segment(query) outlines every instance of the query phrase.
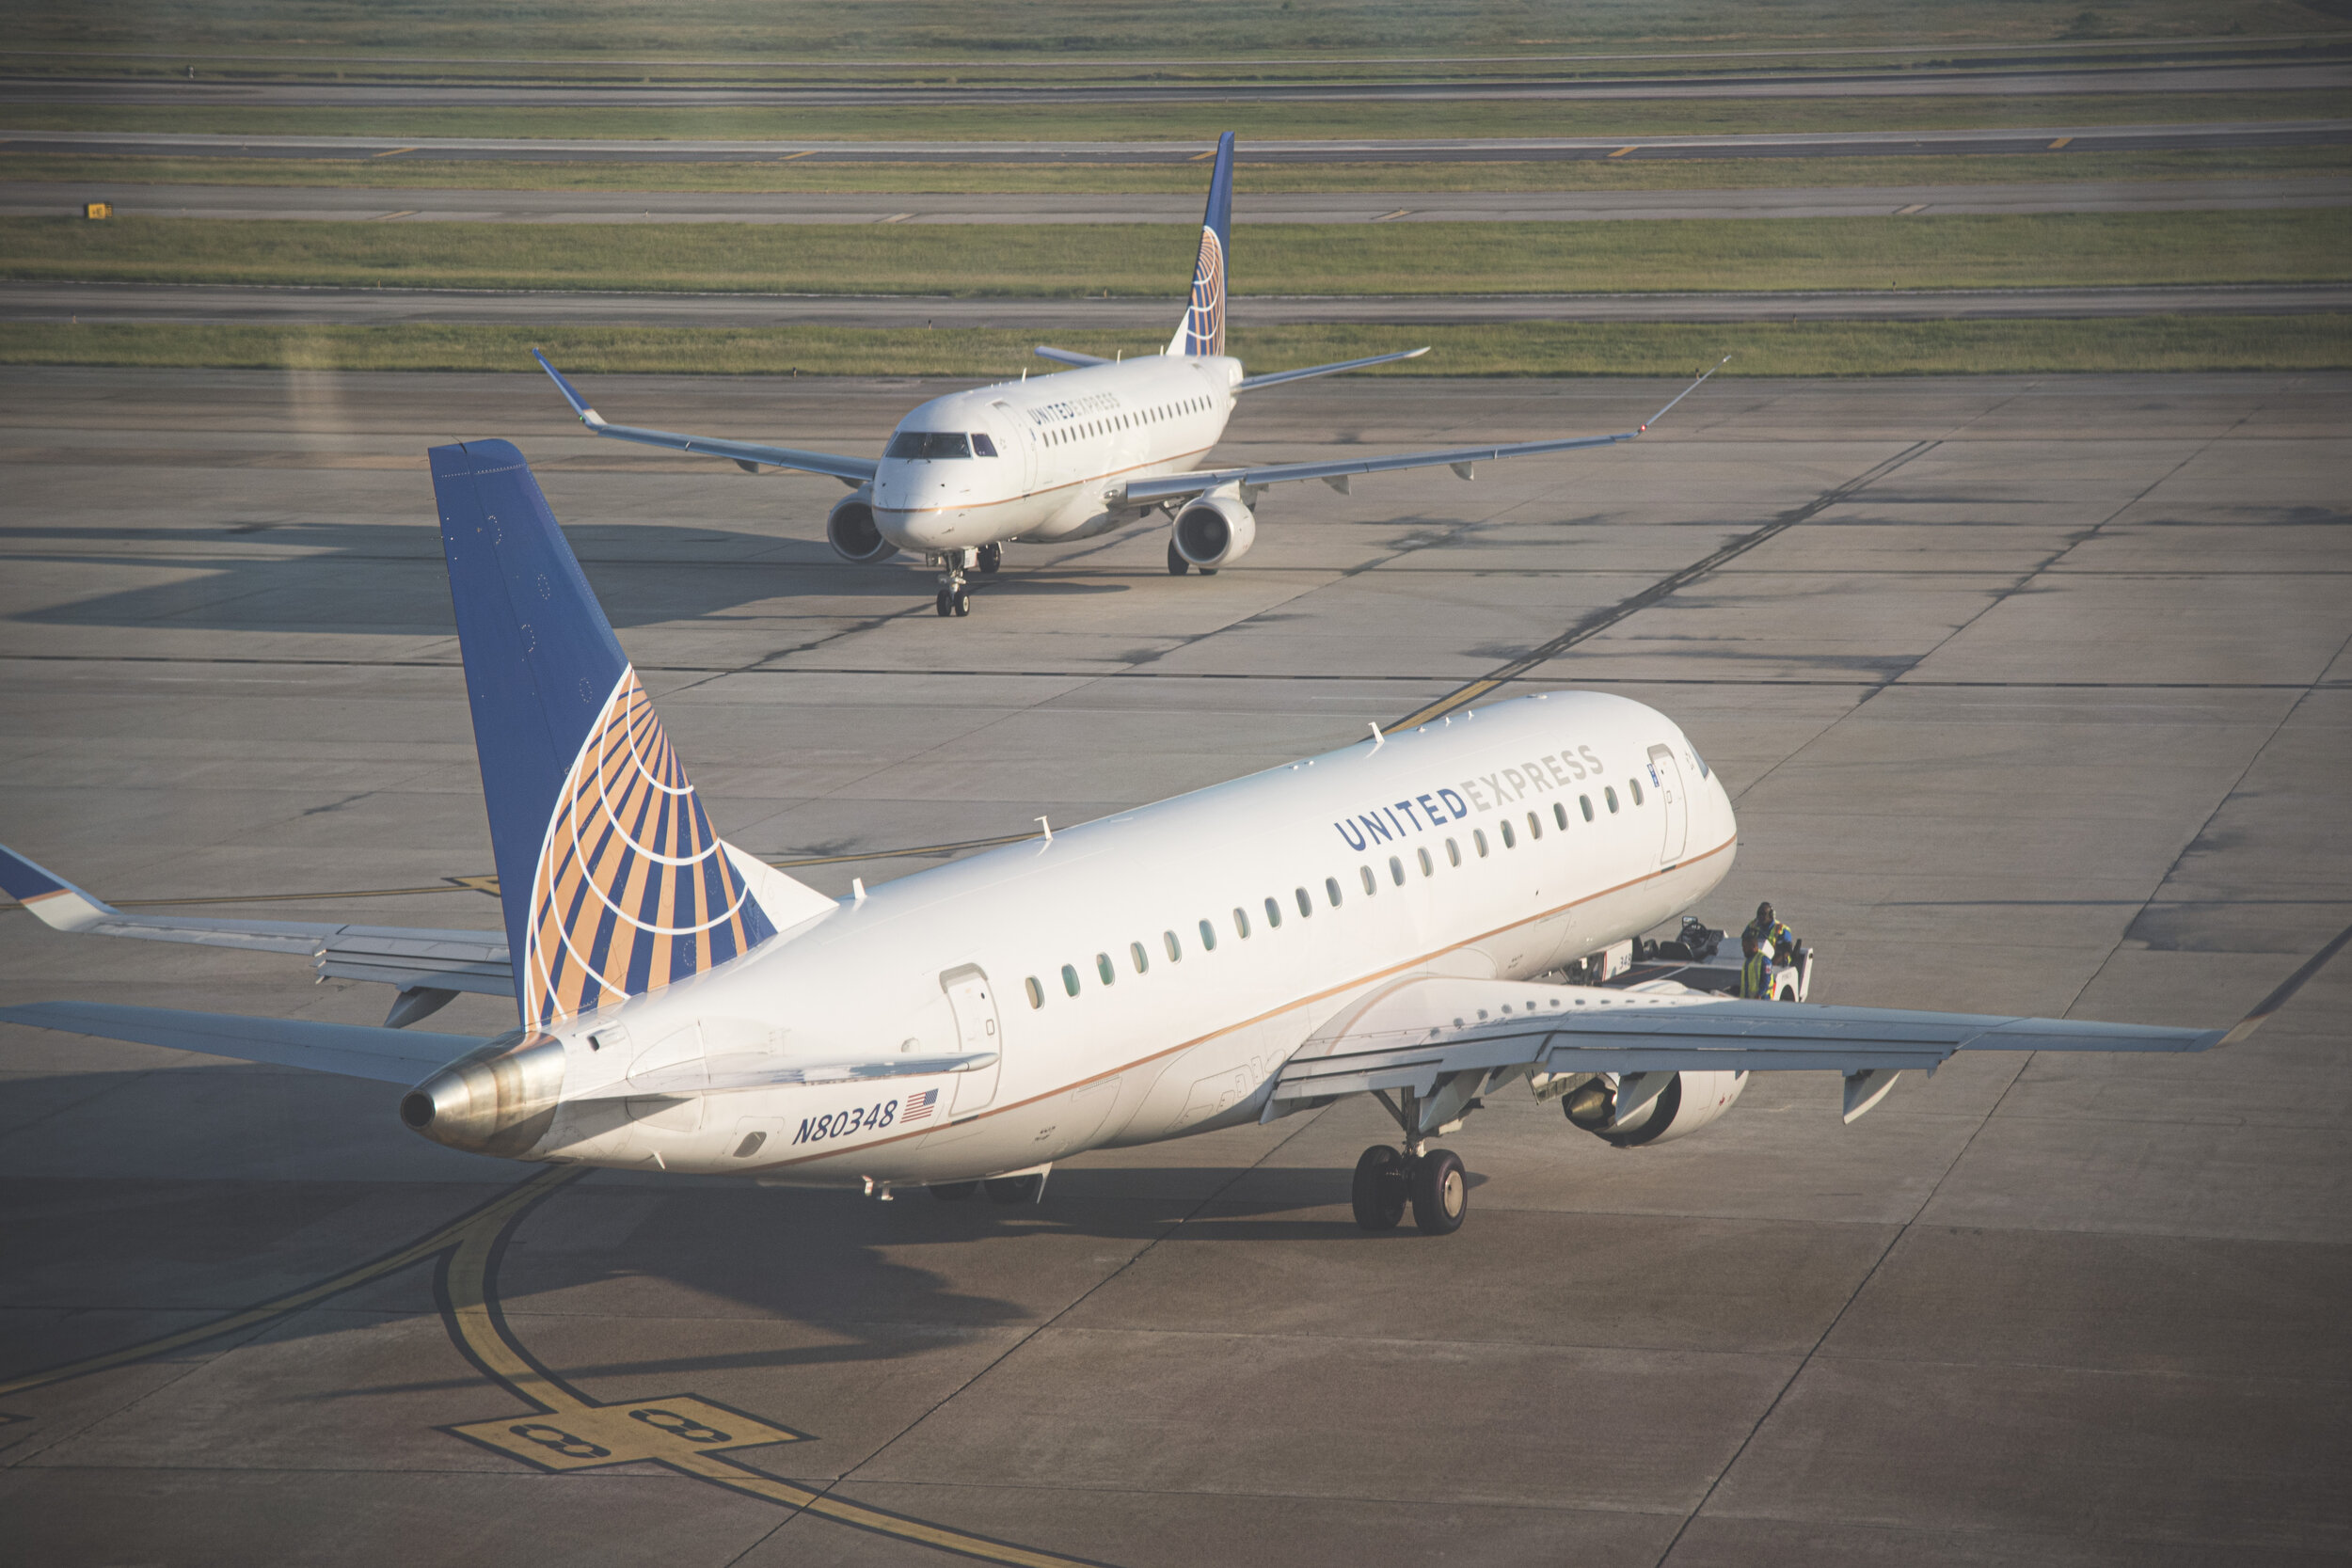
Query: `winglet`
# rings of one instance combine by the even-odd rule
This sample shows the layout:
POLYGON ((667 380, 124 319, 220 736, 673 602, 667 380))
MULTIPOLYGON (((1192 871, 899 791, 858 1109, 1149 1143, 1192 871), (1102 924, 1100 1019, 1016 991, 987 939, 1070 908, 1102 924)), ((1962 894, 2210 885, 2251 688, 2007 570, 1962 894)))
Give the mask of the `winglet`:
POLYGON ((2235 1046, 2251 1037, 2269 1018, 2286 1005, 2299 990, 2352 941, 2352 927, 2347 927, 2264 999, 2238 1023, 2214 1042, 2219 1049, 2235 1046))
POLYGON ((532 351, 533 356, 553 381, 561 393, 583 424, 593 430, 602 428, 607 422, 589 404, 582 394, 549 362, 541 351, 534 347, 532 351))
POLYGON ((1660 420, 1675 406, 1720 370, 1723 364, 1727 363, 1731 356, 1726 355, 1714 365, 1701 373, 1686 388, 1653 415, 1650 420, 1642 423, 1637 433, 1646 433, 1651 424, 1660 420))
POLYGON ((120 912, 6 847, 0 847, 0 887, 53 929, 68 932, 82 932, 120 912))

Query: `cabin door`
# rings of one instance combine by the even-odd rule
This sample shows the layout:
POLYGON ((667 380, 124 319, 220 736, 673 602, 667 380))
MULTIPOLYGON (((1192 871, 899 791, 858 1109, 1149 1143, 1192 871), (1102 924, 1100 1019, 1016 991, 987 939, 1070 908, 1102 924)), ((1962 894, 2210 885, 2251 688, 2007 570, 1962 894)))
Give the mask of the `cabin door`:
POLYGON ((989 1105, 996 1093, 1002 1068, 1002 1033, 991 986, 982 969, 968 964, 942 974, 941 982, 955 1019, 958 1035, 956 1051, 960 1055, 996 1051, 999 1059, 984 1067, 954 1075, 954 1089, 949 1115, 966 1115, 989 1105))
POLYGON ((1656 744, 1648 750, 1648 771, 1654 789, 1661 801, 1664 822, 1661 864, 1673 865, 1680 861, 1687 846, 1688 802, 1678 765, 1670 747, 1656 744))
POLYGON ((1020 464, 1022 479, 1021 492, 1025 497, 1036 491, 1039 462, 1039 441, 1035 423, 1016 411, 1009 403, 999 400, 991 404, 1001 417, 1004 425, 1014 432, 1012 439, 1019 451, 1006 454, 1020 464))

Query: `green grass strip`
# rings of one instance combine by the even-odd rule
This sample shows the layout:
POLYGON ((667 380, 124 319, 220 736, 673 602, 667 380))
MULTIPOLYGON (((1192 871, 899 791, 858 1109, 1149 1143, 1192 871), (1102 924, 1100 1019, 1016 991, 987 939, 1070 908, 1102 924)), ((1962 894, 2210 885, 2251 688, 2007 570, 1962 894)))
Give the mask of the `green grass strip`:
MULTIPOLYGON (((1172 225, 856 225, 359 223, 126 217, 99 223, 63 217, 0 219, 0 277, 40 279, 504 289, 1064 297, 1084 293, 1178 296, 1188 280, 1194 246, 1172 225)), ((2324 281, 2352 277, 2352 209, 2177 213, 1543 223, 1249 226, 1236 233, 1231 277, 1244 294, 1285 294, 1909 289, 2324 281)))
POLYGON ((1234 129, 1246 159, 1250 139, 1604 135, 1632 139, 1671 135, 2102 125, 2341 118, 2344 93, 2315 89, 2293 91, 1718 99, 1413 99, 1301 102, 1235 100, 1137 105, 1116 103, 1025 103, 801 107, 469 106, 390 107, 10 105, 7 118, 10 131, 68 130, 416 137, 464 136, 661 139, 974 140, 1204 140, 1234 129))
MULTIPOLYGON (((1256 372, 1336 360, 1426 342, 1434 353, 1407 366, 1368 372, 1432 376, 1682 375, 1725 353, 1734 356, 1724 374, 1753 376, 1856 376, 2152 371, 2316 371, 2352 369, 2352 315, 2157 317, 2101 320, 1746 324, 1518 324, 1406 327, 1347 325, 1236 329, 1233 348, 1256 372)), ((790 327, 750 329, 582 328, 432 325, 285 327, 254 325, 0 324, 0 363, 294 370, 514 372, 537 374, 528 350, 541 346, 568 372, 951 376, 994 378, 1045 370, 1028 352, 1038 334, 991 329, 895 330, 790 327)), ((1158 332, 1089 334, 1089 348, 1148 354, 1162 345, 1158 332)))
MULTIPOLYGON (((274 187, 848 194, 1203 194, 1207 178, 1197 166, 865 163, 762 160, 727 163, 628 163, 399 158, 296 159, 0 153, 0 181, 57 182, 61 210, 82 198, 72 185, 134 182, 274 187)), ((2114 181, 2189 181, 2352 173, 2352 147, 2308 147, 2146 152, 2047 150, 2020 153, 1871 157, 1532 160, 1526 162, 1240 164, 1235 183, 1240 196, 1336 192, 1454 192, 1694 190, 2114 181)))

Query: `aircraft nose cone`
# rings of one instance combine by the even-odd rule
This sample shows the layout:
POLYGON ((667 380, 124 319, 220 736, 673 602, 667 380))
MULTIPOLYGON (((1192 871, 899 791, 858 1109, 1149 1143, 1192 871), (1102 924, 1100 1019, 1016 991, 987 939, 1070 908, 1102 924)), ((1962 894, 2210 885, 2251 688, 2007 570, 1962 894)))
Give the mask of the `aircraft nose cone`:
POLYGON ((546 1135, 560 1101, 565 1058, 561 1043, 547 1036, 518 1031, 494 1040, 425 1079, 403 1099, 399 1112, 405 1124, 426 1138, 454 1148, 512 1158, 525 1154, 546 1135))

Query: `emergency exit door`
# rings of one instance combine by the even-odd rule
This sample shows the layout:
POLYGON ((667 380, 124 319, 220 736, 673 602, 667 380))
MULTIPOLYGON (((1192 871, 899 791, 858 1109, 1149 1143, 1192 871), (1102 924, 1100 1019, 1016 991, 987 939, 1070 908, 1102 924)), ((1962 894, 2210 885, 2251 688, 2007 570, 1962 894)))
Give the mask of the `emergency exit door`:
POLYGON ((993 990, 982 969, 968 964, 943 974, 940 980, 955 1020, 958 1035, 957 1054, 996 1052, 999 1059, 982 1068, 956 1074, 950 1115, 965 1115, 989 1105, 996 1093, 1002 1067, 1002 1036, 993 990))
POLYGON ((1686 850, 1688 824, 1688 804, 1678 766, 1671 748, 1661 744, 1648 749, 1648 770, 1654 790, 1661 800, 1664 821, 1661 864, 1677 864, 1686 850))

